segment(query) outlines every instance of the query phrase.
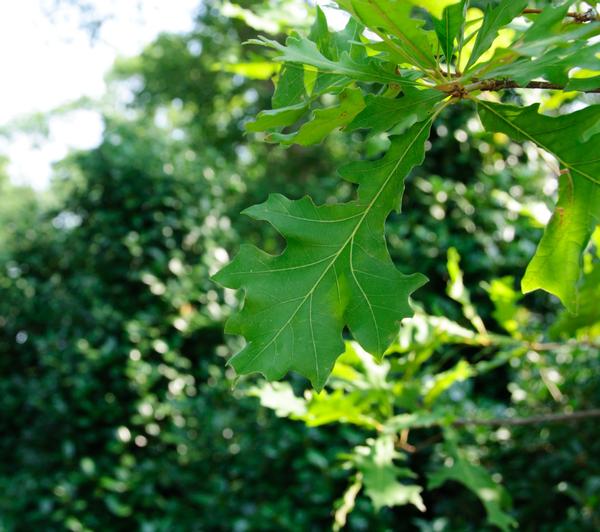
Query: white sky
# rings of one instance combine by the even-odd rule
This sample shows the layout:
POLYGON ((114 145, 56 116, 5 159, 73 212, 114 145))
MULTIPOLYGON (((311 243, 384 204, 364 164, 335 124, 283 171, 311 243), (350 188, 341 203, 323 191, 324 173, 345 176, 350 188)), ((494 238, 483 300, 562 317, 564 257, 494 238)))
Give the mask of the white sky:
MULTIPOLYGON (((52 0, 5 0, 0 3, 0 68, 2 83, 0 91, 0 127, 19 116, 39 111, 46 111, 84 96, 101 97, 105 92, 104 76, 117 56, 135 55, 161 31, 182 32, 193 28, 193 17, 200 0, 94 0, 98 12, 109 17, 103 26, 98 40, 92 44, 87 33, 79 27, 79 21, 74 15, 69 18, 62 16, 48 18, 43 8, 52 5, 52 0)), ((51 123, 51 140, 37 149, 26 135, 20 135, 8 142, 0 138, 0 153, 10 157, 9 173, 13 181, 43 188, 48 184, 51 170, 50 163, 62 158, 70 148, 88 148, 97 144, 102 133, 100 116, 93 112, 79 111, 61 119, 53 119, 51 123)))
MULTIPOLYGON (((117 57, 136 55, 161 32, 184 32, 192 29, 194 15, 202 0, 91 0, 97 13, 105 19, 98 38, 92 44, 89 34, 80 27, 81 17, 77 10, 64 8, 47 16, 55 0, 0 0, 0 70, 2 82, 0 93, 0 127, 17 118, 37 112, 46 112, 82 97, 101 98, 106 92, 104 77, 117 57)), ((65 157, 70 149, 87 149, 96 146, 102 138, 102 122, 99 113, 92 111, 78 111, 50 119, 50 139, 38 144, 27 134, 16 134, 8 140, 0 136, 0 155, 7 155, 10 160, 8 171, 12 181, 42 189, 48 186, 52 172, 51 164, 65 157)), ((347 18, 336 10, 326 9, 332 27, 338 29, 344 25, 347 18)), ((331 5, 330 0, 315 0, 323 7, 331 5)))

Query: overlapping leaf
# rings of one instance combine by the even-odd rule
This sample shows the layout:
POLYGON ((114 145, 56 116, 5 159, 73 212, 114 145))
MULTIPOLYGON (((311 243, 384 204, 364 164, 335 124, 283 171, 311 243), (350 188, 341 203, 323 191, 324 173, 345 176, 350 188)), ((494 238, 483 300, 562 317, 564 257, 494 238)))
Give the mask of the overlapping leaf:
MULTIPOLYGON (((562 85, 568 83, 570 74, 574 68, 593 68, 598 66, 599 61, 597 56, 600 51, 600 47, 589 38, 600 34, 600 23, 596 22, 584 24, 569 23, 566 17, 570 7, 568 2, 558 6, 548 6, 539 14, 532 15, 533 23, 525 32, 516 36, 510 48, 500 48, 488 63, 481 65, 474 65, 472 53, 469 63, 472 67, 469 75, 476 76, 480 79, 509 78, 523 86, 533 79, 542 79, 562 85)), ((478 39, 484 29, 483 27, 478 34, 478 39)), ((509 14, 514 16, 515 11, 509 14)), ((491 12, 486 14, 487 18, 491 12)))
MULTIPOLYGON (((347 89, 340 97, 340 103, 336 106, 315 110, 310 120, 301 126, 299 130, 288 134, 274 133, 270 135, 270 139, 285 145, 295 144, 304 145, 308 145, 315 144, 321 141, 336 128, 342 128, 352 121, 354 117, 362 111, 365 106, 363 97, 360 89, 347 89)), ((259 115, 259 122, 261 118, 259 115)))
POLYGON ((443 92, 431 89, 422 90, 411 87, 405 87, 400 97, 390 97, 375 95, 367 95, 365 107, 348 126, 349 130, 364 128, 370 128, 375 133, 387 131, 393 128, 395 132, 399 133, 416 122, 426 119, 435 104, 441 102, 446 96, 443 92))
POLYGON ((227 332, 245 335, 248 345, 231 359, 231 363, 238 373, 260 372, 272 381, 278 379, 292 369, 309 378, 315 388, 322 389, 337 357, 344 351, 342 332, 346 325, 360 344, 375 356, 381 357, 397 330, 398 321, 411 314, 408 296, 426 281, 421 274, 405 275, 399 272, 390 259, 384 240, 384 223, 389 212, 398 206, 407 173, 424 158, 424 147, 431 125, 431 118, 413 125, 404 135, 393 138, 390 150, 381 160, 352 163, 341 169, 343 177, 358 185, 358 197, 354 202, 316 207, 309 197, 294 201, 274 194, 263 204, 252 207, 245 212, 252 217, 270 222, 287 240, 287 247, 280 256, 269 255, 252 246, 243 246, 238 256, 214 278, 229 288, 244 288, 246 295, 243 309, 228 321, 227 332))
POLYGON ((277 50, 281 54, 275 59, 288 63, 306 65, 320 72, 345 76, 350 79, 368 82, 391 83, 407 83, 414 84, 413 80, 405 80, 376 58, 366 57, 360 60, 353 57, 347 52, 343 52, 337 61, 329 59, 318 49, 317 44, 307 38, 292 34, 287 40, 285 45, 263 37, 251 43, 264 45, 277 50))
POLYGON ((466 67, 467 70, 472 65, 487 51, 497 35, 499 30, 522 12, 523 9, 527 6, 528 0, 502 0, 498 6, 488 8, 484 16, 483 23, 476 36, 474 45, 466 67))
POLYGON ((600 135, 595 135, 584 142, 584 133, 600 121, 600 106, 593 106, 568 115, 553 117, 539 115, 537 104, 524 108, 479 101, 479 114, 486 129, 505 133, 515 140, 530 141, 556 156, 564 171, 560 176, 559 197, 556 209, 546 229, 543 237, 522 281, 522 288, 525 293, 541 288, 557 296, 570 311, 576 313, 578 304, 577 285, 581 272, 581 257, 593 231, 600 219, 600 135))
POLYGON ((410 2, 401 2, 394 0, 380 0, 376 2, 369 0, 337 0, 338 4, 349 12, 358 20, 373 31, 383 36, 391 36, 390 44, 394 53, 399 57, 400 62, 414 65, 424 70, 437 68, 436 60, 431 46, 431 40, 423 27, 424 21, 412 18, 411 13, 413 6, 410 2))

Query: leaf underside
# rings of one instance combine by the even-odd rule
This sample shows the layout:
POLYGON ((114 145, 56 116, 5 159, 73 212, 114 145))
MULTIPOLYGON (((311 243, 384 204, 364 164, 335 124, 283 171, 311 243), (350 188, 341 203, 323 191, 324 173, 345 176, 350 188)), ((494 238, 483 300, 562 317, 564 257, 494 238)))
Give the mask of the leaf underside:
POLYGON ((578 307, 578 294, 577 287, 581 272, 582 256, 594 229, 600 222, 600 159, 598 155, 600 147, 600 135, 595 135, 584 142, 585 133, 600 120, 600 105, 592 106, 568 115, 553 117, 539 115, 537 104, 524 108, 481 101, 478 105, 480 118, 487 130, 505 133, 515 140, 530 141, 556 156, 562 168, 562 172, 559 178, 559 196, 556 208, 534 256, 527 269, 521 286, 525 293, 541 288, 557 296, 569 311, 576 314, 578 307))

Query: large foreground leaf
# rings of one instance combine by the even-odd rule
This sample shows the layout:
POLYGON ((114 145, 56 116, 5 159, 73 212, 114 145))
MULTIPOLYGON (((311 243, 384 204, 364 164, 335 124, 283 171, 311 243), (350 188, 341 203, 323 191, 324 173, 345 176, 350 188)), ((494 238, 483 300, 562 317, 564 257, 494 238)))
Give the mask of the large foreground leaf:
POLYGON ((281 255, 273 256, 251 246, 243 246, 235 260, 216 275, 215 280, 230 288, 244 288, 246 295, 243 309, 228 321, 227 332, 244 335, 248 342, 245 348, 231 359, 231 363, 238 373, 260 372, 270 380, 277 380, 292 369, 309 378, 316 389, 322 389, 337 357, 345 350, 341 332, 347 325, 357 341, 374 356, 381 357, 398 329, 398 321, 412 314, 408 296, 427 280, 421 274, 405 275, 399 272, 390 259, 384 240, 384 222, 390 211, 398 206, 404 187, 404 179, 412 167, 422 162, 431 123, 430 119, 413 126, 402 136, 394 137, 389 151, 383 158, 374 162, 356 162, 341 169, 342 177, 359 185, 357 200, 344 204, 316 206, 309 197, 294 202, 280 195, 271 195, 265 203, 250 208, 245 212, 254 218, 270 222, 287 240, 287 247, 281 255))
POLYGON ((593 106, 568 115, 551 117, 538 114, 538 104, 524 108, 479 101, 479 114, 486 129, 505 133, 515 140, 531 141, 556 156, 563 169, 560 179, 559 197, 556 209, 546 229, 543 237, 522 281, 522 288, 525 293, 541 288, 559 297, 567 309, 576 314, 578 304, 577 285, 581 272, 581 257, 595 227, 600 221, 600 135, 595 135, 584 142, 585 133, 600 120, 600 106, 593 106))

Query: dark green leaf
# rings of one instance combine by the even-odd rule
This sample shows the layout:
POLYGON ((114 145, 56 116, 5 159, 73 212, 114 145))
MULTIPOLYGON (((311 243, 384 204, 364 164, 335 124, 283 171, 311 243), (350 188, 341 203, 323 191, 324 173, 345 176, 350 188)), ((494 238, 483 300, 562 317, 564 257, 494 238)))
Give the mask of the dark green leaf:
POLYGON ((268 221, 287 239, 287 247, 280 256, 269 255, 252 246, 243 246, 237 257, 215 276, 215 280, 228 287, 246 290, 244 308, 228 321, 227 332, 245 335, 248 345, 230 361, 238 373, 262 372, 270 380, 280 379, 288 370, 295 370, 310 379, 314 387, 321 390, 336 359, 345 350, 341 332, 347 325, 357 341, 368 351, 380 358, 397 332, 397 321, 412 314, 408 296, 426 281, 421 274, 404 275, 395 268, 388 254, 384 239, 384 223, 390 211, 398 206, 407 173, 423 160, 425 143, 432 123, 428 120, 414 125, 405 135, 393 138, 391 147, 385 157, 376 161, 351 163, 342 169, 343 178, 359 185, 357 199, 351 203, 317 206, 307 197, 294 202, 280 195, 271 195, 266 203, 249 208, 246 213, 254 218, 268 221))
POLYGON ((270 110, 261 111, 255 120, 247 123, 245 127, 248 132, 255 132, 264 131, 270 129, 288 126, 293 124, 307 111, 307 105, 303 103, 294 105, 270 110))

